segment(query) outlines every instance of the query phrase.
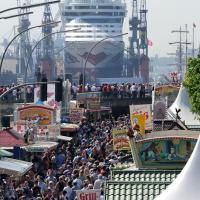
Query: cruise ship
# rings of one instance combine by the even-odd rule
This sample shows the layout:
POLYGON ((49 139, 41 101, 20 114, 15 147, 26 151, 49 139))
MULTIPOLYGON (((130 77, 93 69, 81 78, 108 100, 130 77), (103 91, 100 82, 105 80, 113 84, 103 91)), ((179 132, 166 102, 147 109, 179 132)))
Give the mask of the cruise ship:
POLYGON ((122 0, 62 0, 60 4, 60 8, 64 30, 70 30, 76 28, 80 28, 80 30, 65 33, 65 71, 72 74, 74 79, 78 80, 79 77, 83 70, 87 56, 88 58, 85 74, 86 75, 85 79, 87 83, 95 82, 100 78, 115 78, 121 77, 123 65, 123 60, 124 44, 122 36, 107 39, 97 45, 89 55, 89 53, 96 43, 105 38, 122 34, 124 20, 126 13, 126 3, 122 0))

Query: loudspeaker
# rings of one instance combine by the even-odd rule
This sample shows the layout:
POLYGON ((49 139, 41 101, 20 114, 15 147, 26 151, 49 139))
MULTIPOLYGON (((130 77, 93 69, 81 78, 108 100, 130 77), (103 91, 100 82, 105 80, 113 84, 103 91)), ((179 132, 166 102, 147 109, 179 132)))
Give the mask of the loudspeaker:
POLYGON ((2 127, 10 128, 10 117, 8 116, 2 116, 1 121, 2 127))
POLYGON ((81 73, 79 77, 79 85, 83 85, 83 74, 81 73))
MULTIPOLYGON (((41 101, 46 101, 47 99, 47 84, 41 84, 40 87, 40 97, 41 101)), ((41 82, 47 82, 48 81, 47 78, 42 78, 41 82)))
POLYGON ((58 83, 55 83, 55 100, 58 102, 62 101, 63 87, 63 80, 59 78, 55 81, 58 81, 58 83))
POLYGON ((16 159, 20 159, 21 157, 21 148, 18 146, 14 146, 13 149, 13 158, 16 159))

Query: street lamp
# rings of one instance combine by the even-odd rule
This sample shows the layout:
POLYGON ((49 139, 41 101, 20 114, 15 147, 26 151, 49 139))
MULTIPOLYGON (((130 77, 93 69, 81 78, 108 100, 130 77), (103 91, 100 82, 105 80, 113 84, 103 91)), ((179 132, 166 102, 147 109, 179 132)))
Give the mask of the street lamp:
POLYGON ((127 33, 122 33, 124 34, 114 35, 112 37, 112 35, 102 39, 94 44, 93 47, 92 47, 87 55, 84 66, 83 71, 83 90, 85 90, 85 81, 86 79, 85 74, 87 62, 91 53, 96 46, 102 42, 108 39, 109 39, 122 36, 125 35, 129 34, 127 33))
POLYGON ((55 1, 47 2, 35 4, 29 5, 19 6, 10 8, 0 11, 0 14, 5 12, 14 10, 19 9, 26 9, 30 8, 37 7, 49 4, 59 3, 60 1, 61 0, 57 0, 55 1))
POLYGON ((0 68, 0 73, 1 75, 1 71, 3 63, 5 56, 6 53, 9 47, 16 38, 22 34, 32 29, 39 28, 47 25, 60 23, 62 21, 56 21, 58 22, 53 22, 39 25, 31 27, 30 27, 27 29, 26 29, 19 33, 15 36, 13 38, 8 44, 4 51, 4 52, 1 59, 0 68))
POLYGON ((41 41, 47 38, 52 35, 59 33, 63 33, 75 31, 79 30, 82 28, 78 28, 74 29, 62 31, 59 31, 53 32, 45 36, 38 41, 35 45, 31 51, 31 52, 28 58, 25 70, 24 81, 25 84, 27 80, 27 73, 29 65, 30 60, 32 56, 32 54, 35 49, 41 41))
MULTIPOLYGON (((35 49, 41 41, 47 38, 52 35, 59 33, 64 33, 74 31, 80 30, 82 28, 77 28, 75 29, 67 30, 63 31, 59 31, 53 32, 45 36, 38 41, 33 48, 28 58, 27 63, 25 69, 24 80, 24 84, 26 84, 27 78, 27 73, 29 65, 30 60, 32 56, 32 54, 35 49)), ((26 102, 26 89, 24 95, 25 95, 24 98, 25 104, 26 102)))
POLYGON ((8 19, 12 18, 26 15, 33 14, 33 12, 25 12, 27 13, 23 13, 9 16, 1 17, 0 18, 1 19, 8 19))

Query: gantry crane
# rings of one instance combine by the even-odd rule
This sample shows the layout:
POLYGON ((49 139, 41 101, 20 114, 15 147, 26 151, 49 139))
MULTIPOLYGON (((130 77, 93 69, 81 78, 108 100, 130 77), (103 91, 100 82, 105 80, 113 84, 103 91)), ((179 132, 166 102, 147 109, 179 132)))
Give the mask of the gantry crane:
MULTIPOLYGON (((18 59, 17 66, 17 73, 19 76, 23 76, 25 72, 25 68, 27 63, 27 59, 31 53, 32 46, 31 45, 30 39, 30 35, 29 31, 27 31, 21 35, 20 36, 19 41, 19 45, 17 49, 17 61, 18 59)), ((29 15, 24 15, 19 17, 19 23, 18 32, 22 32, 24 30, 28 29, 31 24, 29 19, 29 15)), ((28 76, 33 74, 33 59, 31 58, 29 62, 28 76)), ((23 13, 27 13, 29 11, 26 7, 26 9, 19 9, 19 14, 23 13)), ((23 5, 29 5, 31 4, 31 0, 26 0, 24 4, 23 2, 23 5)), ((17 0, 17 6, 22 6, 22 4, 21 0, 17 0)))
POLYGON ((144 82, 148 82, 149 80, 149 69, 148 48, 147 27, 147 17, 146 17, 148 10, 147 12, 146 5, 146 0, 133 0, 132 5, 132 15, 130 20, 129 23, 131 34, 130 43, 129 47, 130 47, 129 59, 131 64, 129 65, 128 70, 130 74, 134 77, 141 78, 144 82))
MULTIPOLYGON (((53 38, 52 36, 48 36, 48 37, 41 41, 42 42, 38 44, 36 50, 36 65, 35 76, 38 82, 40 80, 42 76, 47 76, 45 77, 49 80, 54 80, 56 76, 55 58, 54 53, 54 43, 53 38)), ((58 25, 56 24, 49 24, 50 23, 56 21, 57 21, 58 15, 57 13, 55 20, 54 18, 53 20, 51 9, 49 4, 46 4, 44 8, 43 15, 42 24, 47 24, 49 25, 44 26, 42 29, 42 38, 46 37, 47 35, 51 34, 54 27, 58 25)), ((45 2, 49 2, 50 1, 46 0, 45 2)))

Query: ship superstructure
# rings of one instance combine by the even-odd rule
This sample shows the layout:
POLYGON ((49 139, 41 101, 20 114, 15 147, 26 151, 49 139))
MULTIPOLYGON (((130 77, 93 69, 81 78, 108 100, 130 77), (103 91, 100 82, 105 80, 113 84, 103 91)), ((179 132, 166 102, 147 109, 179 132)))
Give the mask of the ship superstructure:
MULTIPOLYGON (((73 32, 67 32, 65 35, 66 48, 65 53, 65 65, 67 73, 72 73, 75 78, 76 78, 82 73, 85 60, 92 47, 99 41, 103 39, 111 36, 118 35, 122 34, 124 18, 126 13, 126 8, 125 3, 120 0, 63 0, 60 5, 61 12, 64 30, 70 30, 76 28, 81 28, 80 30, 73 32)), ((110 38, 101 43, 97 46, 94 49, 89 55, 89 57, 86 68, 86 76, 90 77, 85 80, 93 83, 97 78, 114 77, 120 77, 122 72, 124 45, 122 35, 121 37, 110 38)))

